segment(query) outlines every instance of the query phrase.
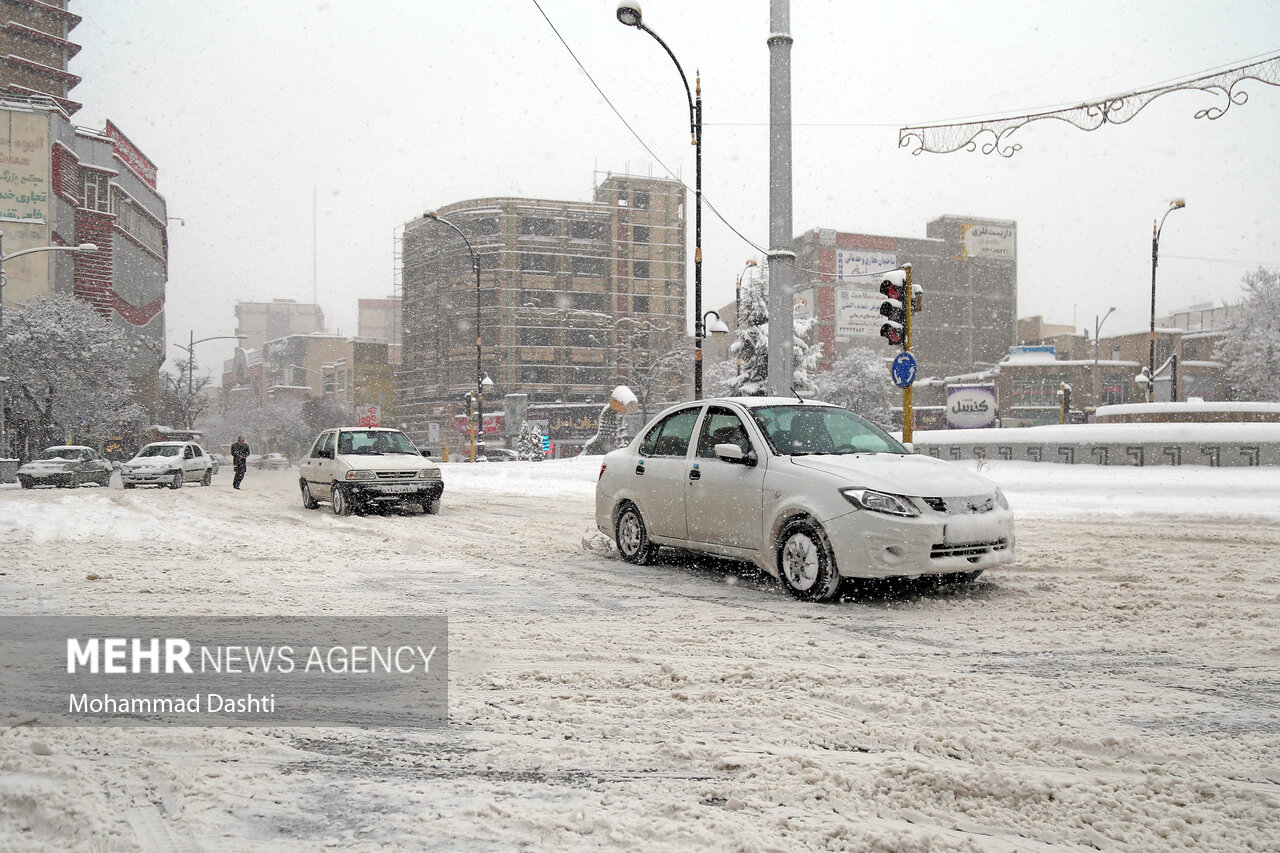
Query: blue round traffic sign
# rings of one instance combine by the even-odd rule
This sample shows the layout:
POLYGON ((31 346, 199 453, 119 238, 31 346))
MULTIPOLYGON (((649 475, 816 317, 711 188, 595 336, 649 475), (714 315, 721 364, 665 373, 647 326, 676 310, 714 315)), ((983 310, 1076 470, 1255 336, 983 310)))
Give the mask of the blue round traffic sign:
POLYGON ((908 350, 897 355, 893 361, 891 371, 894 384, 901 388, 907 388, 912 385, 916 376, 917 367, 915 358, 908 350))

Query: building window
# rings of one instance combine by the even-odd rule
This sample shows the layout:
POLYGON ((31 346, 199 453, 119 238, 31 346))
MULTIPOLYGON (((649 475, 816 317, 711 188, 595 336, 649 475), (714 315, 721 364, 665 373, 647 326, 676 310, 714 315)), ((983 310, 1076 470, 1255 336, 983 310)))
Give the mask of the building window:
POLYGON ((632 269, 634 279, 648 279, 650 276, 650 265, 648 261, 633 261, 632 269))
POLYGON ((632 301, 633 313, 645 314, 649 312, 650 309, 649 296, 634 296, 632 301))
POLYGON ((554 219, 542 217, 521 217, 521 236, 554 237, 558 234, 557 224, 554 219))
POLYGON ((575 256, 570 259, 570 267, 574 276, 586 276, 603 277, 607 271, 606 259, 601 257, 591 257, 575 256))
POLYGON ((520 267, 522 271, 531 272, 555 273, 555 266, 556 256, 548 254, 525 253, 521 253, 520 258, 520 267))
POLYGON ((581 240, 603 241, 607 239, 608 230, 607 223, 594 221, 571 221, 570 226, 570 239, 581 240))
POLYGON ((569 307, 579 310, 602 312, 606 310, 606 294, 602 293, 572 293, 569 298, 570 303, 569 307))
POLYGON ((648 191, 640 190, 635 190, 632 195, 632 207, 636 209, 647 210, 650 206, 650 195, 648 191))
POLYGON ((1031 375, 1013 378, 1011 385, 1011 407, 1055 407, 1059 406, 1057 393, 1064 378, 1058 376, 1031 375))
POLYGON ((489 236, 499 234, 499 223, 497 217, 484 217, 471 220, 470 225, 472 234, 478 236, 489 236))
POLYGON ((546 366, 529 366, 521 368, 521 379, 524 383, 535 384, 557 384, 557 368, 546 366))
POLYGON ((648 226, 633 226, 633 243, 646 244, 650 242, 650 230, 648 226))
POLYGON ((111 213, 111 199, 108 176, 103 173, 90 170, 83 170, 83 187, 82 208, 107 213, 111 213))

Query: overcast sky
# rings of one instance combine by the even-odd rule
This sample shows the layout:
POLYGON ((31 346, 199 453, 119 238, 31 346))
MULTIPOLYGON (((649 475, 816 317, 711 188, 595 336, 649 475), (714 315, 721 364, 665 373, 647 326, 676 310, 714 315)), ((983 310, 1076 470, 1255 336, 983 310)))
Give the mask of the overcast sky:
MULTIPOLYGON (((686 102, 674 65, 651 37, 616 22, 614 0, 72 0, 70 9, 84 19, 71 38, 84 46, 69 68, 84 79, 71 95, 84 103, 75 123, 96 129, 112 119, 157 165, 172 225, 166 324, 170 342, 233 333, 235 300, 318 299, 331 329, 356 334, 356 300, 393 292, 395 231, 427 210, 465 199, 501 196, 588 200, 595 173, 678 174, 693 189, 694 165, 686 102), (543 12, 639 138, 634 137, 565 49, 543 12)), ((1199 302, 1238 299, 1243 272, 1260 264, 1280 269, 1280 87, 1246 82, 1249 99, 1214 122, 1193 115, 1224 100, 1204 92, 1175 93, 1156 100, 1129 123, 1087 133, 1059 121, 1035 122, 1013 135, 1023 149, 1011 158, 967 152, 912 155, 896 143, 902 126, 1081 103, 1280 53, 1280 4, 1271 0, 1152 2, 828 2, 792 0, 794 231, 816 228, 923 238, 927 221, 944 213, 1017 220, 1019 314, 1092 329, 1095 316, 1117 307, 1103 333, 1145 330, 1150 310, 1150 230, 1174 197, 1186 197, 1187 207, 1170 215, 1162 233, 1157 299, 1160 313, 1199 302)), ((669 44, 690 76, 701 70, 704 102, 704 195, 732 225, 760 247, 768 244, 768 0, 643 0, 645 22, 669 44)), ((732 300, 735 276, 758 252, 704 209, 704 289, 708 308, 732 300)), ((211 367, 231 354, 231 341, 205 343, 196 356, 211 367)))

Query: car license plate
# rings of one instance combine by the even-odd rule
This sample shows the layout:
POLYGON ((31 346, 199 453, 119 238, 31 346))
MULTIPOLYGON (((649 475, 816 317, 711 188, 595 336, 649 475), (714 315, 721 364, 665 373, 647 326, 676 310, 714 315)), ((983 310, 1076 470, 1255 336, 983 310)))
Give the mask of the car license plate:
POLYGON ((401 483, 403 484, 379 484, 375 487, 378 492, 385 493, 408 493, 418 491, 418 486, 415 484, 401 483))
POLYGON ((981 516, 962 516, 949 521, 944 528, 944 545, 966 544, 994 540, 1002 535, 998 523, 991 519, 981 516))

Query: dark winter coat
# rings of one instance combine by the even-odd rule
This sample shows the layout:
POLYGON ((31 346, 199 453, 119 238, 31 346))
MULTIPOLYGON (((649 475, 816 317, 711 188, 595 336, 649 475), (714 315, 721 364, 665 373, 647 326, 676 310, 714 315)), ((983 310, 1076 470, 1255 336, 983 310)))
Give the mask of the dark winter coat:
POLYGON ((245 442, 236 442, 231 447, 231 454, 233 462, 233 466, 237 468, 244 468, 247 464, 247 459, 251 452, 250 448, 245 442))

